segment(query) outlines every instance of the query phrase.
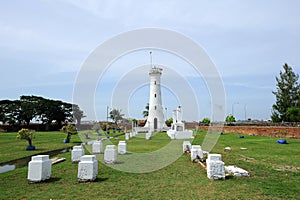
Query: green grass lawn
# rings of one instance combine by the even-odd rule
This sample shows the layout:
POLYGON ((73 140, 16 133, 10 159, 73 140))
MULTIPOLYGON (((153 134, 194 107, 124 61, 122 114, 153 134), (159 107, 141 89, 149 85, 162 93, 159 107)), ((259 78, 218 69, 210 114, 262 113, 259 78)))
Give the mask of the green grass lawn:
MULTIPOLYGON (((224 180, 213 181, 208 179, 204 170, 197 164, 191 162, 189 157, 184 155, 167 167, 151 173, 134 174, 115 170, 99 162, 99 172, 96 182, 77 183, 77 164, 72 164, 70 152, 59 155, 65 157, 67 161, 52 166, 52 175, 49 181, 30 185, 27 180, 27 167, 19 168, 13 171, 0 174, 0 199, 300 199, 300 139, 288 139, 289 144, 285 145, 276 144, 277 139, 269 137, 247 136, 240 140, 236 134, 226 134, 221 136, 211 153, 221 153, 226 165, 236 165, 250 172, 251 177, 235 177, 224 180), (233 150, 227 153, 222 150, 229 145, 233 150), (249 150, 239 150, 244 146, 249 150)), ((171 142, 165 134, 157 134, 149 142, 142 138, 134 138, 129 140, 127 144, 128 150, 132 152, 141 152, 154 151, 171 142)), ((15 149, 15 137, 6 138, 4 142, 1 135, 1 160, 2 158, 2 151, 9 147, 12 154, 24 156, 26 141, 22 141, 23 147, 20 143, 15 149), (2 144, 6 145, 5 149, 2 144)), ((40 138, 45 134, 48 139, 45 146, 66 145, 61 143, 64 136, 57 140, 59 133, 41 133, 40 138)), ((198 133, 192 144, 201 144, 206 132, 198 133)), ((111 139, 112 143, 117 144, 119 140, 125 140, 122 134, 116 139, 111 139)), ((33 144, 39 147, 38 136, 33 144)), ((94 137, 95 133, 89 132, 94 137)), ((76 136, 71 139, 76 141, 76 136)))
POLYGON ((39 153, 73 146, 82 143, 78 135, 73 135, 71 139, 71 143, 64 144, 63 141, 66 138, 66 134, 61 132, 35 132, 34 134, 33 145, 36 146, 36 150, 32 151, 25 151, 27 145, 28 147, 28 143, 26 140, 22 140, 16 139, 17 133, 12 133, 0 132, 0 163, 20 158, 28 156, 39 153))

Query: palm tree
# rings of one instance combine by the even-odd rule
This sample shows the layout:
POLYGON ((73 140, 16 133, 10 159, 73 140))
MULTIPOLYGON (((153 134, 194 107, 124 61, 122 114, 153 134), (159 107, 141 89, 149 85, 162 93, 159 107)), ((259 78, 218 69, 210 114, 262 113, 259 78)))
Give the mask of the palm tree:
POLYGON ((149 113, 149 103, 147 103, 147 104, 144 111, 143 112, 143 117, 146 118, 148 117, 149 113))
POLYGON ((124 114, 121 113, 121 108, 120 110, 116 109, 114 109, 109 113, 110 115, 109 119, 110 117, 115 123, 116 125, 118 121, 122 119, 123 119, 124 114))

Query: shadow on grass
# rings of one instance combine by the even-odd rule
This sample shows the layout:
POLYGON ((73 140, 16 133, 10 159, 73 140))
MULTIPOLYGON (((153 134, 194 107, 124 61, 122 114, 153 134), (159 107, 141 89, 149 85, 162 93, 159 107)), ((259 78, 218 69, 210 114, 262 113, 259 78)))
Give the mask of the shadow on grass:
POLYGON ((29 180, 29 184, 43 184, 56 182, 61 180, 61 178, 57 177, 51 177, 51 178, 44 181, 38 182, 30 182, 29 180))

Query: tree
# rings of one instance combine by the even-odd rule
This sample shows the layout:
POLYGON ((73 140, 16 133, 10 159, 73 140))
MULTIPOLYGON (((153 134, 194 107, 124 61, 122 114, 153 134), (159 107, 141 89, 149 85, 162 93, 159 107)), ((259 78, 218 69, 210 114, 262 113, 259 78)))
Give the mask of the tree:
POLYGON ((288 66, 288 64, 284 64, 283 67, 284 71, 280 71, 280 76, 275 78, 277 82, 276 87, 276 91, 271 92, 276 96, 276 101, 274 105, 272 106, 273 110, 272 115, 271 117, 273 121, 277 122, 282 121, 289 121, 287 114, 288 109, 292 107, 300 107, 300 86, 298 82, 299 75, 294 72, 293 71, 292 67, 288 66))
POLYGON ((170 127, 173 122, 173 118, 169 118, 169 119, 165 121, 167 122, 165 122, 168 127, 170 127))
POLYGON ((145 110, 143 112, 143 117, 146 118, 148 117, 149 113, 149 103, 147 103, 146 107, 145 105, 145 110))
POLYGON ((33 132, 27 129, 23 128, 19 131, 18 130, 17 139, 23 139, 27 140, 30 147, 32 146, 33 132))
POLYGON ((207 126, 210 124, 210 119, 206 117, 207 118, 203 118, 202 123, 207 126))
POLYGON ((80 126, 81 120, 82 118, 87 117, 83 114, 85 113, 81 110, 80 109, 78 105, 74 104, 73 105, 73 109, 72 107, 73 111, 73 115, 76 120, 78 126, 79 124, 80 126))
POLYGON ((289 108, 288 108, 287 112, 286 116, 287 114, 287 118, 289 122, 300 122, 300 107, 291 107, 289 108))
POLYGON ((120 110, 116 109, 113 109, 110 113, 110 117, 115 123, 116 125, 118 121, 122 119, 123 119, 124 114, 121 113, 121 108, 120 110))
POLYGON ((226 118, 226 122, 231 124, 232 123, 236 121, 235 117, 232 115, 228 115, 226 118))

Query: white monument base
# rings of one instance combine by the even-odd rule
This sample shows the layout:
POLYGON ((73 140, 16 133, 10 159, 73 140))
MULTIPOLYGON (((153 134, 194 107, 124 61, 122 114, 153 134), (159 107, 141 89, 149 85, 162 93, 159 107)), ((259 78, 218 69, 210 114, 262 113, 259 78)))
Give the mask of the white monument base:
POLYGON ((193 131, 189 130, 181 131, 171 130, 171 129, 167 131, 168 136, 172 139, 190 139, 194 138, 193 135, 193 131))
POLYGON ((80 182, 89 181, 93 181, 96 179, 98 172, 98 162, 95 155, 84 155, 86 156, 82 156, 78 165, 78 181, 80 182))
POLYGON ((126 154, 127 150, 126 152, 126 146, 127 146, 125 141, 119 141, 118 146, 118 154, 122 154, 120 155, 126 154))
POLYGON ((117 158, 117 153, 116 146, 114 145, 107 145, 105 150, 104 153, 104 162, 107 164, 114 164, 116 162, 117 158))
POLYGON ((84 155, 84 150, 82 146, 74 146, 71 153, 72 162, 79 162, 82 155, 83 157, 84 155))
POLYGON ((51 173, 52 162, 51 161, 49 158, 49 155, 36 155, 38 156, 33 156, 32 155, 31 160, 28 165, 28 174, 27 179, 31 182, 38 182, 50 179, 51 173))
POLYGON ((97 154, 103 153, 103 148, 102 141, 100 140, 95 141, 92 145, 92 152, 96 154, 97 154))
POLYGON ((221 154, 208 154, 208 159, 206 160, 207 168, 207 177, 210 179, 225 179, 225 171, 224 162, 221 161, 221 154))

